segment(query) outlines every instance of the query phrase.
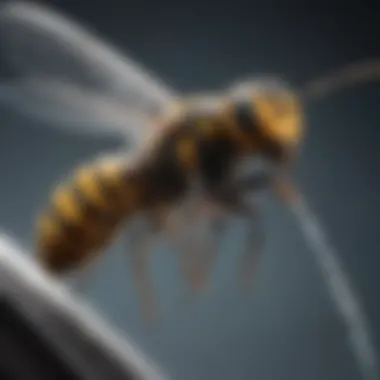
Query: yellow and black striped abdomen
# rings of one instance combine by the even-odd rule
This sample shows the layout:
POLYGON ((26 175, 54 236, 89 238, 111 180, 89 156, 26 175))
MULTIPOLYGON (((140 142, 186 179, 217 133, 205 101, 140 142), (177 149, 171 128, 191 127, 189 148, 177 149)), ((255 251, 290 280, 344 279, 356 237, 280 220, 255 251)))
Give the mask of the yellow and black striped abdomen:
POLYGON ((95 253, 106 246, 111 241, 124 219, 129 215, 140 209, 143 201, 142 192, 144 186, 143 179, 127 168, 125 160, 116 159, 112 160, 108 159, 83 166, 74 172, 71 179, 59 185, 53 194, 50 207, 39 217, 37 231, 37 250, 38 258, 44 267, 54 273, 62 273, 82 265, 92 258, 95 253))

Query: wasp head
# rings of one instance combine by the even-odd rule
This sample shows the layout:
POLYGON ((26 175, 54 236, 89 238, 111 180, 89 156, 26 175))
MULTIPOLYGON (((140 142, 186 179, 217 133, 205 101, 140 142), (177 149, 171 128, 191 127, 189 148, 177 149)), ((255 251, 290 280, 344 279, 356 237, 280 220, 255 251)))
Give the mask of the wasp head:
POLYGON ((270 78, 259 78, 255 80, 241 82, 231 88, 231 94, 236 112, 236 117, 240 128, 249 128, 256 139, 260 142, 262 153, 267 156, 275 160, 286 161, 293 159, 297 152, 304 135, 304 121, 301 102, 299 98, 294 90, 286 83, 276 78, 268 77, 270 78))

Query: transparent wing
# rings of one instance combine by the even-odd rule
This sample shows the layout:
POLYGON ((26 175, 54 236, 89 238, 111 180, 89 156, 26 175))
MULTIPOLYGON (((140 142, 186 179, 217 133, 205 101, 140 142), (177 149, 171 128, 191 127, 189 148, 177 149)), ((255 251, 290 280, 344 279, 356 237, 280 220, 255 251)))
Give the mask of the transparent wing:
MULTIPOLYGON (((0 12, 0 33, 3 52, 2 56, 7 59, 18 76, 28 79, 33 78, 72 83, 109 97, 116 98, 127 106, 143 114, 152 116, 160 113, 168 104, 176 98, 176 94, 155 78, 139 65, 117 51, 80 25, 55 11, 38 5, 15 1, 3 6, 0 12)), ((13 87, 12 92, 13 97, 21 96, 25 98, 25 91, 21 87, 21 95, 17 94, 17 87, 13 87)), ((27 93, 32 94, 31 85, 27 93)), ((41 85, 37 91, 41 93, 41 85)), ((111 128, 108 132, 116 131, 111 128)), ((105 123, 105 130, 109 124, 105 123)))
POLYGON ((146 115, 139 113, 134 109, 126 106, 121 101, 99 93, 93 92, 86 88, 67 82, 62 82, 51 80, 36 80, 31 79, 8 82, 0 85, 0 103, 12 107, 23 114, 67 131, 69 129, 76 133, 86 133, 103 135, 112 133, 128 138, 128 143, 135 145, 140 143, 143 136, 142 130, 146 129, 151 123, 151 119, 146 115))

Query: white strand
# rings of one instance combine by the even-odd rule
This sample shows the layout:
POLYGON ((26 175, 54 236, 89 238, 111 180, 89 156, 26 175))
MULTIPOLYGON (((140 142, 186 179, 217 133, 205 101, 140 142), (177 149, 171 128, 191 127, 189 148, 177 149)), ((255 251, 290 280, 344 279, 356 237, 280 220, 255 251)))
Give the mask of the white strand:
POLYGON ((348 334, 348 342, 350 346, 354 357, 361 372, 363 380, 380 380, 378 357, 375 346, 371 340, 371 330, 364 311, 360 303, 359 296, 353 288, 351 279, 341 262, 337 253, 333 246, 328 242, 328 239, 312 210, 308 207, 305 200, 301 198, 294 203, 292 209, 299 222, 307 243, 319 266, 337 311, 341 316, 346 326, 348 334))

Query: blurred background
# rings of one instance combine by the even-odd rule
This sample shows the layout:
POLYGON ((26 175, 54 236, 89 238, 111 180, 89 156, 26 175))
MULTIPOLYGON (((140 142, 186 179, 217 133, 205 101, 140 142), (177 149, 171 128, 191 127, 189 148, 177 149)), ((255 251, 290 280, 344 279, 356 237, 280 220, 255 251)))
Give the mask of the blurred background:
MULTIPOLYGON (((85 294, 115 325, 124 329, 176 379, 240 379, 253 378, 263 380, 313 380, 360 379, 359 372, 346 341, 346 329, 334 308, 319 271, 298 227, 288 211, 270 199, 265 205, 265 219, 268 242, 250 295, 238 293, 235 276, 241 238, 240 228, 233 226, 225 240, 221 257, 213 273, 212 292, 184 305, 178 302, 183 286, 174 255, 169 255, 167 245, 159 246, 152 265, 163 319, 156 330, 146 329, 139 318, 138 301, 131 279, 125 248, 120 240, 98 266, 95 276, 85 294)), ((236 0, 232 2, 188 1, 65 0, 44 2, 66 12, 77 20, 83 22, 125 52, 129 52, 173 87, 183 92, 221 88, 236 79, 258 73, 276 73, 297 85, 337 67, 364 58, 380 56, 377 36, 380 31, 376 10, 364 1, 343 7, 331 2, 325 8, 320 2, 282 1, 277 0, 265 2, 236 0)), ((378 301, 378 277, 379 259, 378 222, 380 184, 378 180, 379 144, 379 110, 380 82, 338 92, 308 109, 308 136, 297 173, 297 180, 327 231, 352 277, 373 330, 373 342, 380 347, 380 305, 378 301)), ((0 173, 0 226, 17 237, 24 245, 32 247, 34 235, 33 219, 47 201, 52 186, 76 165, 103 151, 111 151, 118 141, 67 134, 32 122, 0 106, 0 173)))

